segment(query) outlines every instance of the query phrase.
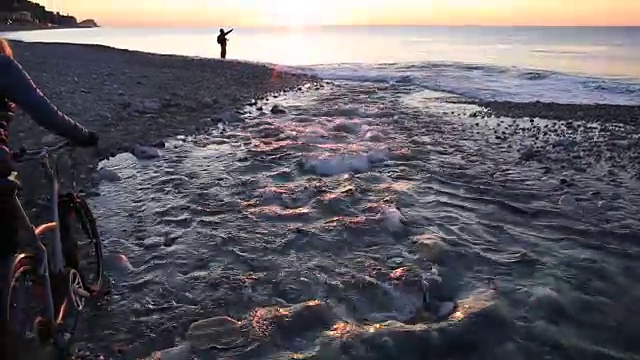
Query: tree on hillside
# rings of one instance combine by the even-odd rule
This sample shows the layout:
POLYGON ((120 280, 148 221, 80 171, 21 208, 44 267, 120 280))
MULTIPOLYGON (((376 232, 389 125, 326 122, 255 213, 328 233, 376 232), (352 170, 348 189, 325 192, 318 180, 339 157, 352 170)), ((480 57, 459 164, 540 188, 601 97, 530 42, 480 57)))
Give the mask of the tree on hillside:
POLYGON ((0 11, 6 12, 11 11, 15 8, 16 5, 15 0, 0 0, 0 11))
POLYGON ((34 20, 40 23, 48 23, 56 25, 72 26, 77 24, 77 20, 75 17, 68 15, 63 15, 58 12, 55 13, 47 10, 44 6, 34 2, 26 0, 0 0, 0 12, 10 13, 11 12, 25 11, 29 12, 34 20))

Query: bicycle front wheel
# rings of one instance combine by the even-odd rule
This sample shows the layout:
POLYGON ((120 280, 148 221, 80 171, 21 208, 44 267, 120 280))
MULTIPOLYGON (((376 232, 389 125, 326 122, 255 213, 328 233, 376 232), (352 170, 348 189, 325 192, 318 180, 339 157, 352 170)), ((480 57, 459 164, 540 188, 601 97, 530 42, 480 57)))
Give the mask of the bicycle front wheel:
POLYGON ((103 252, 102 245, 97 228, 96 221, 86 201, 76 194, 70 193, 61 196, 59 202, 60 234, 66 266, 72 269, 77 270, 81 277, 84 288, 88 291, 94 293, 102 291, 104 286, 103 252))
POLYGON ((32 340, 37 338, 36 330, 33 325, 41 312, 46 295, 43 288, 40 283, 36 270, 37 265, 35 261, 32 257, 23 257, 15 265, 11 271, 7 292, 6 309, 3 309, 6 317, 3 321, 7 321, 13 332, 20 340, 32 340))

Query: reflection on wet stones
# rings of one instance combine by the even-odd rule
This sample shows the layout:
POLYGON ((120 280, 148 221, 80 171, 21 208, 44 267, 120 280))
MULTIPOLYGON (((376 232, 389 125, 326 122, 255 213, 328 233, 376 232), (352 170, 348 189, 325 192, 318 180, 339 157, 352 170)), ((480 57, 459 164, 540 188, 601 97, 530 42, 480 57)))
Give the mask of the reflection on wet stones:
POLYGON ((342 320, 335 323, 324 333, 326 337, 322 342, 312 359, 333 359, 345 357, 351 358, 382 359, 420 359, 429 358, 466 359, 483 354, 490 354, 496 345, 502 344, 511 336, 510 332, 513 326, 498 306, 494 305, 493 293, 488 292, 480 292, 462 301, 458 311, 451 316, 450 320, 437 324, 427 324, 409 325, 396 321, 390 321, 366 325, 342 320), (481 329, 492 329, 485 332, 481 329))
POLYGON ((346 185, 332 192, 327 192, 316 198, 313 203, 313 206, 323 212, 329 215, 342 215, 344 216, 355 215, 356 213, 353 207, 359 200, 361 198, 354 187, 349 185, 346 185))
POLYGON ((282 339, 299 337, 308 331, 317 330, 321 330, 331 324, 332 315, 326 304, 320 301, 314 300, 292 306, 287 308, 277 307, 262 308, 254 310, 249 316, 254 336, 258 338, 264 338, 276 335, 282 340, 282 339))
MULTIPOLYGON (((413 111, 398 103, 402 95, 382 84, 367 93, 361 85, 336 84, 314 99, 284 100, 289 113, 304 114, 255 117, 249 112, 245 123, 228 127, 227 145, 207 145, 207 138, 185 141, 177 149, 170 143, 157 161, 110 166, 123 177, 119 183, 104 182, 98 210, 110 253, 124 252, 136 266, 120 283, 110 316, 123 337, 143 336, 166 323, 179 323, 182 330, 196 320, 221 314, 240 320, 249 329, 248 313, 253 311, 258 347, 238 349, 238 359, 275 358, 352 359, 517 359, 517 353, 537 349, 532 358, 554 357, 561 344, 574 352, 573 339, 603 347, 617 340, 595 335, 613 332, 613 324, 635 319, 632 305, 638 298, 631 281, 635 277, 633 231, 638 225, 632 213, 639 200, 626 182, 624 168, 593 167, 599 154, 625 149, 618 157, 601 156, 601 162, 625 162, 637 150, 623 135, 633 132, 631 127, 586 126, 535 119, 482 118, 469 123, 466 107, 447 108, 436 101, 413 111), (327 315, 296 318, 290 306, 308 299, 323 299, 327 315), (561 317, 565 331, 552 333, 562 338, 547 342, 531 330, 533 322, 551 323, 561 317), (500 281, 500 300, 482 301, 472 292, 494 277, 500 281), (164 241, 168 235, 179 235, 177 246, 141 249, 122 239, 138 238, 136 244, 155 237, 164 241), (154 311, 142 321, 130 321, 132 303, 149 304, 154 311), (530 287, 551 288, 563 301, 550 298, 531 299, 530 287), (574 197, 581 211, 565 209, 558 204, 563 195, 574 197), (428 281, 429 307, 422 304, 422 275, 428 281), (527 163, 518 157, 528 148, 537 155, 527 163), (459 306, 451 317, 440 323, 439 315, 453 311, 456 300, 459 306), (179 223, 150 226, 163 217, 179 223), (594 313, 593 319, 580 318, 580 313, 594 313), (174 178, 188 173, 187 183, 174 178), (599 261, 586 264, 586 255, 599 261), (170 308, 172 300, 184 306, 170 308), (583 195, 597 190, 599 196, 583 195), (192 225, 182 216, 192 216, 192 225)), ((617 327, 630 339, 636 334, 629 327, 617 327)), ((232 356, 224 352, 206 356, 232 356)), ((638 168, 631 161, 626 168, 638 168)))
POLYGON ((437 236, 432 234, 424 234, 419 236, 418 236, 413 239, 420 254, 423 258, 429 261, 435 262, 439 259, 442 252, 447 249, 447 245, 437 236))
POLYGON ((290 221, 299 220, 308 216, 312 213, 308 208, 285 209, 275 205, 271 205, 269 206, 265 206, 253 208, 249 209, 249 213, 253 216, 265 219, 280 221, 290 221))

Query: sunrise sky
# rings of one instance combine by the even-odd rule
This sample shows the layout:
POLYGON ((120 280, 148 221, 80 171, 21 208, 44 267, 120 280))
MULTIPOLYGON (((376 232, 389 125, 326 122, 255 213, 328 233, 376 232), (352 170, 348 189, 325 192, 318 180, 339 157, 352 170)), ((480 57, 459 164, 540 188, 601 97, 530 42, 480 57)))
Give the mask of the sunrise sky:
POLYGON ((74 15, 81 19, 90 18, 96 19, 102 26, 183 26, 196 27, 281 25, 286 26, 340 25, 380 25, 395 24, 418 25, 634 25, 640 25, 640 0, 116 0, 100 1, 78 0, 39 0, 38 2, 52 9, 74 15))

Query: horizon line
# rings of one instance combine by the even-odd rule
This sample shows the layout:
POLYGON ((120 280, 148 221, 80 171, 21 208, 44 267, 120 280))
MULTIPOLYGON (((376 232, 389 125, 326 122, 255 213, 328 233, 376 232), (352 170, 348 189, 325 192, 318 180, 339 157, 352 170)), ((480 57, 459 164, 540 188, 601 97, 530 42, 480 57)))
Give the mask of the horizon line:
MULTIPOLYGON (((237 26, 237 28, 258 28, 289 29, 293 28, 298 29, 330 28, 343 27, 468 27, 491 28, 584 28, 640 28, 640 24, 632 25, 502 25, 498 24, 494 25, 466 24, 374 24, 327 24, 325 25, 293 26, 281 25, 245 25, 237 26)), ((152 28, 207 28, 234 27, 234 25, 227 24, 221 25, 176 25, 168 24, 164 25, 154 24, 140 24, 132 25, 100 25, 100 27, 107 28, 133 28, 137 27, 152 28)))

